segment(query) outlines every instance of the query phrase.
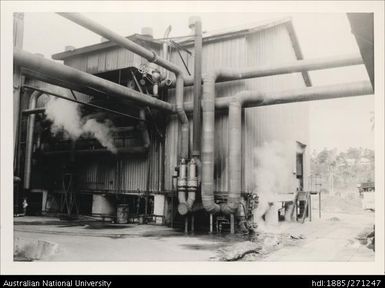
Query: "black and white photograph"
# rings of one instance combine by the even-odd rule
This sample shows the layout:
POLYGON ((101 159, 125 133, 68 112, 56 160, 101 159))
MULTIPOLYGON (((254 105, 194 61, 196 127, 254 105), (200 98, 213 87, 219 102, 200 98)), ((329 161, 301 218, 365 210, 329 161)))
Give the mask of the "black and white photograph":
POLYGON ((320 1, 320 9, 301 3, 268 3, 220 1, 156 1, 84 1, 78 9, 75 1, 59 1, 57 7, 45 2, 12 4, 5 1, 2 14, 1 145, 2 271, 38 273, 38 265, 61 274, 66 264, 71 272, 83 261, 83 273, 97 262, 111 270, 129 261, 133 266, 153 262, 152 272, 166 273, 168 262, 188 267, 190 273, 230 262, 234 265, 248 265, 247 271, 235 267, 228 273, 260 273, 255 267, 269 267, 273 273, 285 273, 299 264, 317 274, 315 263, 320 263, 319 271, 351 265, 363 273, 378 273, 384 270, 383 135, 384 3, 380 1, 341 1, 333 11, 333 1, 320 1))

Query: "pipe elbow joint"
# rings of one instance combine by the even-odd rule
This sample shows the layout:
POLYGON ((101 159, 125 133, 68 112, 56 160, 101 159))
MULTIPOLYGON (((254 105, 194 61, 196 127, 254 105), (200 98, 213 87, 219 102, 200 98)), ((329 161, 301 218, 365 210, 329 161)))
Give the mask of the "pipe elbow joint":
POLYGON ((208 197, 202 196, 202 203, 203 207, 208 213, 213 214, 219 213, 220 211, 221 210, 219 205, 215 203, 213 197, 208 197))
POLYGON ((240 201, 239 197, 235 197, 233 198, 229 198, 227 202, 228 203, 223 204, 220 206, 221 210, 222 213, 226 215, 235 214, 237 211, 240 205, 240 201))
POLYGON ((187 214, 192 210, 189 208, 187 203, 179 203, 178 206, 178 213, 183 216, 187 214))

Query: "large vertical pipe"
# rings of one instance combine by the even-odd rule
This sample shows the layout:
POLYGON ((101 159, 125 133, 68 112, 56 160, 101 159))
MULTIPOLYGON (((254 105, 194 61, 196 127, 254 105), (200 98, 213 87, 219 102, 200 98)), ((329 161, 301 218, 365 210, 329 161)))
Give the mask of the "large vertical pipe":
POLYGON ((184 82, 183 78, 181 74, 177 74, 176 83, 176 111, 181 124, 181 141, 180 158, 183 159, 188 159, 189 145, 189 122, 186 114, 184 110, 184 99, 183 95, 184 89, 184 82))
POLYGON ((203 89, 202 108, 202 133, 201 162, 202 166, 201 189, 202 203, 205 210, 211 214, 216 213, 220 211, 220 206, 214 202, 214 140, 215 118, 215 88, 216 74, 212 74, 205 78, 203 89))
MULTIPOLYGON (((31 173, 32 160, 33 138, 35 122, 35 114, 31 114, 28 117, 27 128, 26 147, 25 152, 25 156, 24 179, 24 187, 25 191, 30 189, 31 173)), ((36 107, 37 101, 37 100, 42 93, 37 91, 34 91, 30 97, 29 102, 29 109, 33 109, 36 107)))
POLYGON ((241 130, 242 132, 241 125, 242 122, 241 117, 242 107, 240 101, 232 101, 229 106, 228 129, 228 144, 229 166, 229 192, 228 197, 227 204, 221 206, 222 212, 226 214, 234 214, 237 210, 239 206, 241 193, 241 130))
POLYGON ((194 38, 194 86, 193 90, 194 92, 193 125, 193 139, 192 156, 198 157, 200 156, 201 126, 201 101, 202 79, 202 25, 199 17, 190 17, 190 28, 193 28, 195 37, 194 38))

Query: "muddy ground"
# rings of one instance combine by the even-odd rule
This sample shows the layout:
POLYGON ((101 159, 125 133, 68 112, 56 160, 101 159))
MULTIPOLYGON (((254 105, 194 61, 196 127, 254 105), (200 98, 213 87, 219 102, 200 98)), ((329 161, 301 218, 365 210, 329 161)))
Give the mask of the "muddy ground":
POLYGON ((282 222, 277 226, 269 228, 263 232, 250 235, 210 234, 200 234, 188 235, 165 226, 149 225, 118 225, 96 222, 70 222, 62 221, 56 218, 40 217, 16 217, 14 229, 15 247, 15 261, 345 261, 374 261, 374 253, 365 237, 371 232, 374 222, 374 212, 363 210, 358 206, 345 210, 346 202, 343 210, 334 209, 336 205, 334 198, 332 210, 326 205, 320 219, 317 212, 313 206, 313 219, 302 224, 282 222))

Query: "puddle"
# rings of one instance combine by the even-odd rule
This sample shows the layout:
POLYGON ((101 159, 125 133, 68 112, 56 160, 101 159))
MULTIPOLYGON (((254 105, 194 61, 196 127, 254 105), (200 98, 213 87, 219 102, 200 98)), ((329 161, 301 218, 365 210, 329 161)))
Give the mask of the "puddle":
POLYGON ((14 242, 14 261, 25 261, 29 262, 39 260, 48 260, 52 256, 57 253, 58 249, 58 244, 52 242, 40 240, 15 237, 14 242))

